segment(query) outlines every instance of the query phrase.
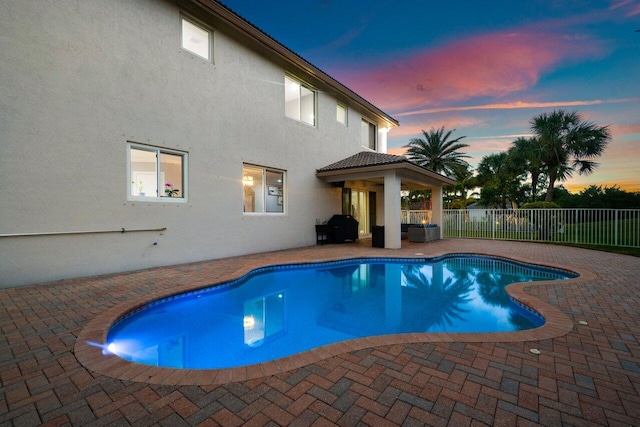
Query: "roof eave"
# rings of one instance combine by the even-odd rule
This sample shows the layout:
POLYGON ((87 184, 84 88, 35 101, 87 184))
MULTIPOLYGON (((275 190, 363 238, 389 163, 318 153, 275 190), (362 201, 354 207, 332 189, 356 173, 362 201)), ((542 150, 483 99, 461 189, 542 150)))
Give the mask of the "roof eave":
POLYGON ((342 175, 357 174, 373 172, 382 172, 392 170, 405 169, 405 170, 427 176, 432 179, 442 183, 445 185, 455 185, 456 181, 450 178, 444 176, 412 163, 408 161, 402 161, 404 162, 388 163, 379 165, 363 166, 328 170, 322 171, 317 171, 316 175, 318 178, 329 177, 336 175, 342 175))
POLYGON ((331 176, 337 174, 359 173, 363 172, 380 171, 393 170, 398 168, 396 167, 402 163, 399 162, 397 163, 388 163, 376 165, 358 166, 339 168, 321 171, 317 171, 316 176, 321 177, 327 176, 331 176))

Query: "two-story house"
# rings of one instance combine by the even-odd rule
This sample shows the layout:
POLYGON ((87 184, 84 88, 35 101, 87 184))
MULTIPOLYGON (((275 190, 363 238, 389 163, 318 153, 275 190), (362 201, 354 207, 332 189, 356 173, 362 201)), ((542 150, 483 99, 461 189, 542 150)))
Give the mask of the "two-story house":
POLYGON ((406 158, 385 154, 387 133, 399 125, 397 121, 221 4, 212 0, 59 0, 54 2, 10 1, 0 4, 0 192, 0 288, 75 277, 130 270, 315 244, 315 224, 345 210, 359 218, 361 234, 368 234, 374 225, 385 225, 385 246, 400 248, 400 189, 405 188, 432 188, 434 192, 434 223, 439 221, 441 186, 453 183, 449 179, 407 162, 406 158))

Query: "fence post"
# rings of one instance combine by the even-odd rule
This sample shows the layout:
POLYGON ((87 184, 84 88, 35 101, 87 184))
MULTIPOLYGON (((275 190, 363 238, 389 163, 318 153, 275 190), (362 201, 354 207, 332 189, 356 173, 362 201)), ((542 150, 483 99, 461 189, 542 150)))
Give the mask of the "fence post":
POLYGON ((495 209, 492 209, 492 240, 495 240, 495 209))
POLYGON ((614 232, 614 245, 617 246, 618 246, 618 214, 619 210, 617 209, 613 212, 615 212, 614 227, 615 227, 614 232))

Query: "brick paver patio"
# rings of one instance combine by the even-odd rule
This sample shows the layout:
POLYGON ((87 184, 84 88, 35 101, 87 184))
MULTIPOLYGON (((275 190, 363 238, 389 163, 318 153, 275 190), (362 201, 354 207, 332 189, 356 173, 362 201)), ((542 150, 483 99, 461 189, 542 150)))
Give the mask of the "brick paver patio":
POLYGON ((532 243, 450 239, 426 244, 404 243, 402 250, 383 250, 359 244, 327 245, 127 273, 69 280, 33 286, 0 290, 0 425, 259 425, 580 425, 640 425, 640 296, 640 258, 580 249, 532 243), (101 337, 106 327, 96 322, 116 315, 128 307, 173 292, 233 278, 259 265, 367 256, 414 256, 418 253, 431 256, 449 253, 483 253, 571 269, 582 274, 580 278, 569 281, 515 285, 510 291, 521 300, 553 316, 551 329, 519 339, 483 335, 417 336, 415 341, 374 339, 354 346, 334 346, 307 359, 258 373, 224 371, 195 378, 184 371, 151 378, 142 374, 134 364, 117 365, 101 362, 84 343, 87 337, 101 337), (540 349, 541 355, 529 353, 530 348, 540 349))

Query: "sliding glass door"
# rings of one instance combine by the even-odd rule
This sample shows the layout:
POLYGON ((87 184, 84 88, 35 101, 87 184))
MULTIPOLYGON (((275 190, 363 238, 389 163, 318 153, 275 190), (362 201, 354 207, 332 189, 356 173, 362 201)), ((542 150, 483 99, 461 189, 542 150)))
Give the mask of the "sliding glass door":
POLYGON ((342 188, 342 215, 352 215, 359 223, 359 235, 366 235, 371 233, 371 226, 376 224, 376 193, 363 190, 348 188, 342 188))

